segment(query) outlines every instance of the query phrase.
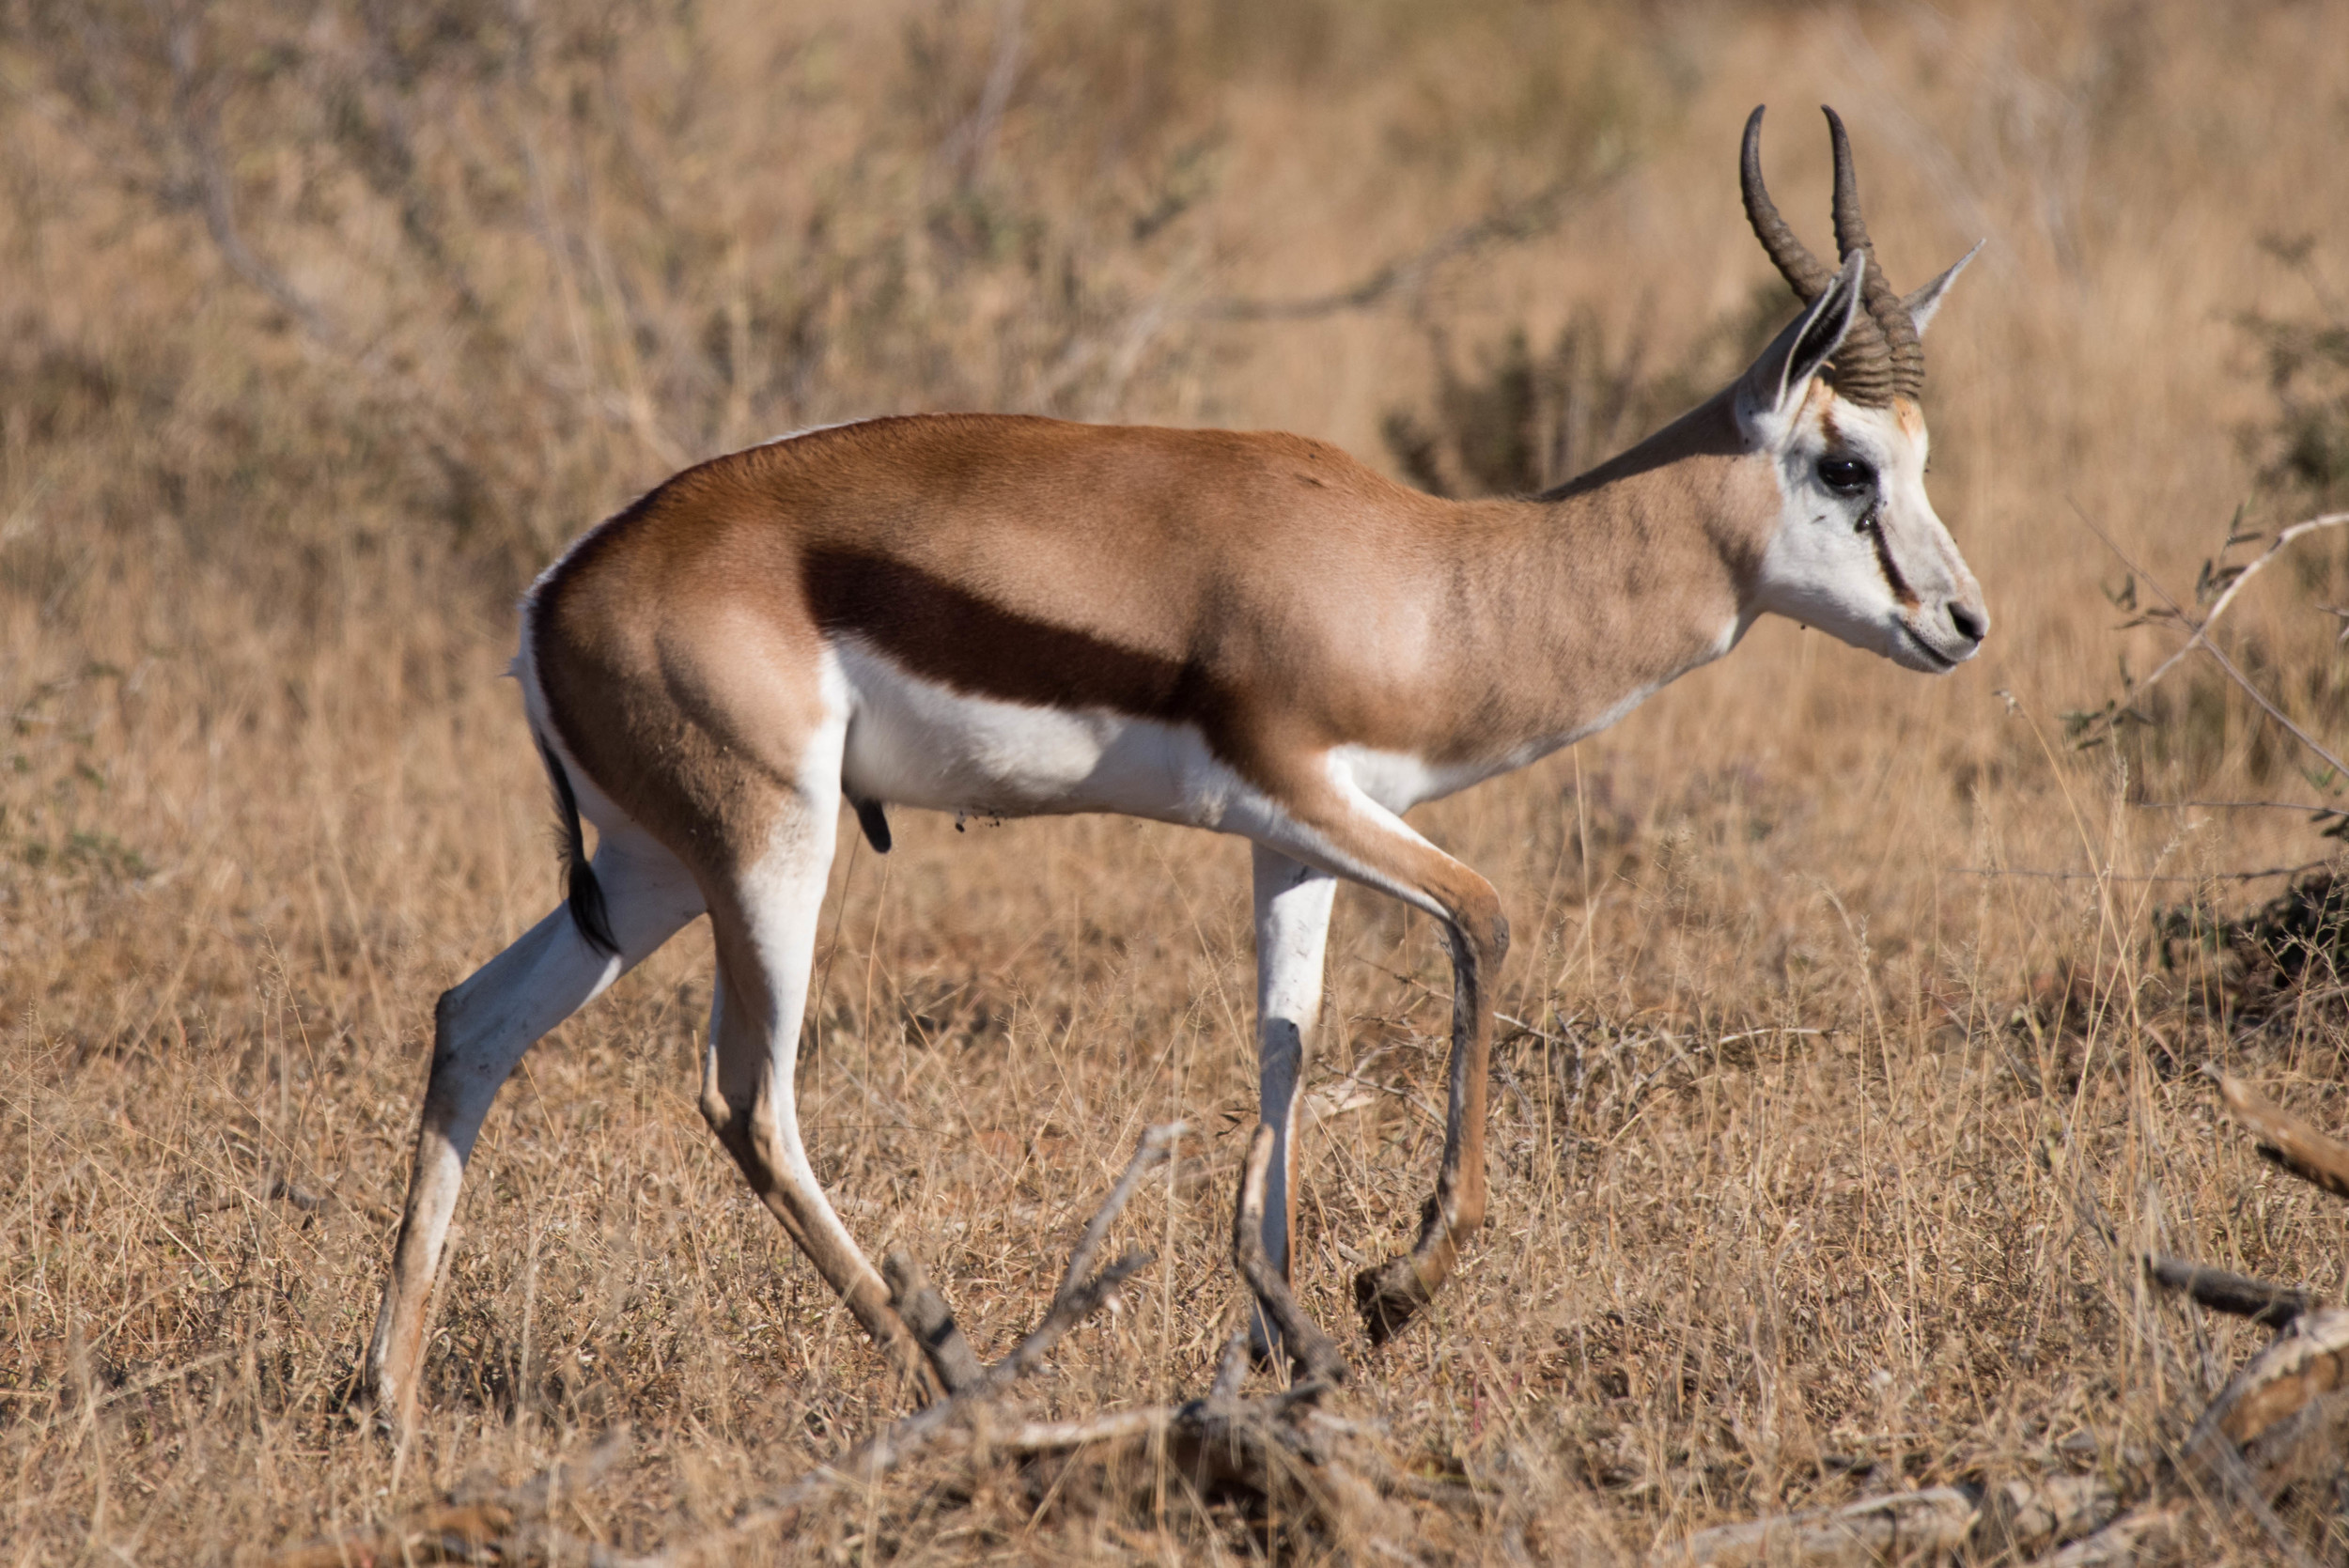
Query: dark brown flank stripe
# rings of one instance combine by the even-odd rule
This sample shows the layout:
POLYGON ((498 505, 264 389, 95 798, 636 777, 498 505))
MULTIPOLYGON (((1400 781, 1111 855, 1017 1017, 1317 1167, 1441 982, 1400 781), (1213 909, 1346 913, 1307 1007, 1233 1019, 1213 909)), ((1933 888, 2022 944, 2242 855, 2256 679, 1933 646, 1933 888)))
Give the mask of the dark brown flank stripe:
POLYGON ((1259 787, 1268 786, 1265 749, 1244 722, 1251 706, 1242 693, 1195 660, 1176 660, 1027 617, 902 562, 871 553, 818 548, 802 555, 801 581, 811 613, 823 631, 857 637, 910 673, 961 693, 1050 710, 1091 709, 1198 730, 1212 753, 1259 787))

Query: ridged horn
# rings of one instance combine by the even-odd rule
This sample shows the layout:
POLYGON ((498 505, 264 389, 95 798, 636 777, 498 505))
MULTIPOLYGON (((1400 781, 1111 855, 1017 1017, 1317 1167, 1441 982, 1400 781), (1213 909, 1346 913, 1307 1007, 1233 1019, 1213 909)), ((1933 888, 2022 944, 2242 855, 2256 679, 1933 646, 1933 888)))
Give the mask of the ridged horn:
POLYGON ((1856 250, 1867 252, 1862 287, 1862 305, 1874 331, 1863 334, 1857 328, 1846 340, 1844 353, 1863 350, 1868 358, 1883 357, 1859 372, 1873 393, 1880 379, 1884 396, 1861 396, 1839 377, 1837 389, 1857 401, 1880 406, 1893 395, 1915 400, 1921 393, 1925 368, 1921 338, 1908 309, 1891 287, 1874 254, 1861 211, 1848 137, 1841 118, 1831 107, 1822 106, 1830 131, 1834 164, 1833 218, 1839 255, 1846 258, 1856 250))
POLYGON ((1745 126, 1741 162, 1741 191, 1750 224, 1767 255, 1805 305, 1814 303, 1826 290, 1836 275, 1809 251, 1780 214, 1766 189, 1760 166, 1760 131, 1765 110, 1757 105, 1745 126))

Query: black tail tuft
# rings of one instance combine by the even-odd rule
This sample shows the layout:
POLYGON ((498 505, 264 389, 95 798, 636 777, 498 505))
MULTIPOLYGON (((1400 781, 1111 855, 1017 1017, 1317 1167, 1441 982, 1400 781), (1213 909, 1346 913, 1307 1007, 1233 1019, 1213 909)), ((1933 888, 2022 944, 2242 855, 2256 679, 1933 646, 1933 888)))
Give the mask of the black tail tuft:
POLYGON ((851 802, 865 837, 877 853, 887 854, 892 846, 892 836, 883 806, 879 801, 851 797, 851 802))
POLYGON ((545 737, 537 737, 553 788, 563 832, 562 855, 566 873, 568 904, 575 925, 590 947, 609 956, 618 956, 620 948, 611 930, 605 899, 588 859, 575 793, 565 768, 545 737))

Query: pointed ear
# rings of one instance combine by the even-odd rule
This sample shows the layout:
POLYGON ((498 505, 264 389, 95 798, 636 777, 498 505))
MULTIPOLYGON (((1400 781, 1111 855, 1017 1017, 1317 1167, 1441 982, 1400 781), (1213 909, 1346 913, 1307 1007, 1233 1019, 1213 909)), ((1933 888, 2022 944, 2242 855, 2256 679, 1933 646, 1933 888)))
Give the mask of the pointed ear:
POLYGON ((1738 401, 1742 409, 1757 415, 1780 412, 1799 403, 1812 379, 1842 346, 1852 325, 1861 298, 1861 278, 1867 257, 1865 250, 1855 250, 1828 287, 1803 315, 1778 335, 1739 380, 1738 401))
POLYGON ((1979 241, 1940 275, 1906 297, 1902 303, 1921 336, 1939 307, 1948 289, 1985 243, 1985 240, 1979 241))

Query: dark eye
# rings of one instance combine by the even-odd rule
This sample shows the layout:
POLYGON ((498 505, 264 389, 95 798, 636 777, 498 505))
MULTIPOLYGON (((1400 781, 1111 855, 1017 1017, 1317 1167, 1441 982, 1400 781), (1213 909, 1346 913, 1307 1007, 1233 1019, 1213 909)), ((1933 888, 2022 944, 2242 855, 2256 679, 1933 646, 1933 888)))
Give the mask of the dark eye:
POLYGON ((1824 458, 1817 462, 1816 473, 1821 483, 1828 489, 1840 495, 1858 495, 1874 489, 1877 473, 1872 465, 1862 460, 1847 458, 1824 458))

